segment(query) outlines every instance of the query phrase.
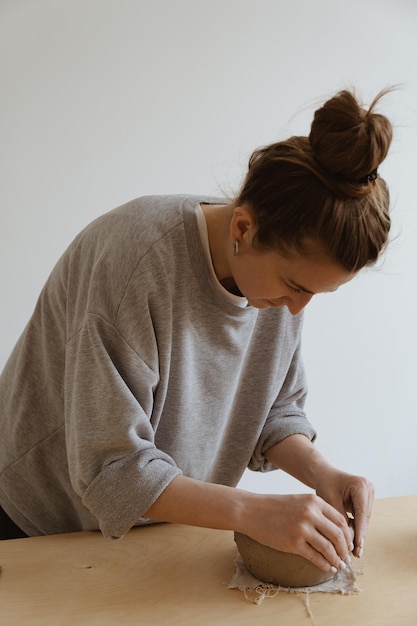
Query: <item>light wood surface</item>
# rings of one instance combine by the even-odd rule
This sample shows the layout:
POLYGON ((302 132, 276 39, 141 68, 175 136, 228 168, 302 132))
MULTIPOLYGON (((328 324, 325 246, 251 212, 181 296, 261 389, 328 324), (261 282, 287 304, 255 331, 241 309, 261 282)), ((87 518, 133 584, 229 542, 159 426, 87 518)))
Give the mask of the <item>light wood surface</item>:
POLYGON ((362 559, 354 563, 355 567, 361 566, 365 572, 357 579, 362 592, 349 596, 315 593, 308 596, 311 615, 307 613, 303 596, 282 592, 258 605, 247 603, 241 591, 226 588, 233 574, 236 550, 232 533, 177 525, 162 524, 134 529, 121 541, 105 541, 99 533, 80 533, 23 539, 0 542, 0 625, 5 626, 39 625, 44 626, 76 625, 101 626, 113 625, 169 626, 247 626, 308 626, 312 624, 319 626, 417 626, 417 495, 377 500, 362 559))

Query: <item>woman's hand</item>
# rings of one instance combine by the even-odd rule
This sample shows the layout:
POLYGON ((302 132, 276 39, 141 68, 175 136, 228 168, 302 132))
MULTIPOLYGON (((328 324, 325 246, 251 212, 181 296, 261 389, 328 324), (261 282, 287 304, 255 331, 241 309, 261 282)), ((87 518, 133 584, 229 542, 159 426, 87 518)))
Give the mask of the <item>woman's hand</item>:
POLYGON ((335 571, 343 566, 348 559, 351 537, 346 517, 316 494, 292 495, 263 495, 221 485, 203 482, 180 475, 174 478, 144 515, 155 520, 228 530, 236 530, 276 549, 301 555, 325 571, 335 571))
POLYGON ((244 526, 236 529, 250 536, 261 543, 282 551, 294 553, 304 557, 325 571, 334 571, 344 567, 349 558, 349 552, 352 548, 351 536, 345 516, 320 497, 312 493, 302 495, 257 495, 257 502, 251 498, 249 502, 250 506, 242 520, 244 526))
POLYGON ((316 494, 292 495, 261 495, 226 486, 202 482, 182 475, 176 476, 147 511, 139 513, 155 520, 242 532, 264 544, 283 551, 301 555, 325 571, 335 571, 344 566, 353 547, 348 522, 347 511, 355 515, 355 555, 360 556, 373 500, 373 487, 366 479, 341 472, 331 466, 304 435, 293 435, 270 448, 266 455, 269 461, 316 490, 316 494))
POLYGON ((327 467, 324 472, 318 472, 316 476, 316 493, 320 496, 327 502, 333 505, 337 510, 343 514, 349 513, 353 516, 354 536, 354 549, 353 554, 357 557, 361 557, 363 549, 364 541, 372 511, 374 496, 374 486, 366 478, 359 476, 351 475, 332 468, 327 467))
POLYGON ((326 460, 309 440, 303 435, 292 435, 275 445, 265 454, 271 463, 287 472, 305 484, 315 489, 317 495, 338 511, 347 522, 347 514, 350 513, 354 519, 354 547, 353 554, 358 557, 362 555, 364 540, 370 519, 374 497, 374 487, 366 478, 346 473, 336 469, 330 464, 326 460))

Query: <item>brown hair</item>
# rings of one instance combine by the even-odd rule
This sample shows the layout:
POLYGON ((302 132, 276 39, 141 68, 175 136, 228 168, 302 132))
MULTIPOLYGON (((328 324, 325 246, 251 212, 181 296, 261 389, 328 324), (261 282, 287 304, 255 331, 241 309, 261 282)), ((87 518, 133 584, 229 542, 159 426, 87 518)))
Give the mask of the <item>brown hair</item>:
POLYGON ((392 138, 392 125, 386 117, 375 112, 375 106, 388 89, 377 95, 368 110, 364 109, 352 92, 342 91, 328 101, 315 112, 309 137, 296 136, 257 150, 251 155, 247 176, 234 205, 248 204, 256 219, 258 228, 253 244, 260 248, 278 249, 285 253, 295 249, 305 253, 308 240, 318 241, 333 260, 350 272, 354 272, 375 262, 387 243, 390 226, 388 186, 375 171, 387 155, 392 138))

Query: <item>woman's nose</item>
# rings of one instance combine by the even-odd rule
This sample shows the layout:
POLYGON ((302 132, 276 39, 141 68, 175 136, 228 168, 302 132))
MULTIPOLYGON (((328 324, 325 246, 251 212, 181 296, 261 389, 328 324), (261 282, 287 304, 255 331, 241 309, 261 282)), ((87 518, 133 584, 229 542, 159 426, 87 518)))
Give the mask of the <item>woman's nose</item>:
POLYGON ((286 305, 292 315, 296 315, 301 312, 303 308, 307 305, 313 296, 314 295, 302 292, 295 295, 288 299, 286 305))

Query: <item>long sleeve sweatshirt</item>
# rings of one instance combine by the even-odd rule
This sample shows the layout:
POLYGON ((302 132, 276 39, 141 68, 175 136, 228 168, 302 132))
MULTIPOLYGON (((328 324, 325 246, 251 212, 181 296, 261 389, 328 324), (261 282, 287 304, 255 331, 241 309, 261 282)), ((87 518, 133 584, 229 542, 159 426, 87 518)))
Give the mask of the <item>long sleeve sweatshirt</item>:
POLYGON ((235 303, 220 290, 203 247, 197 219, 198 204, 211 199, 193 196, 156 196, 137 199, 98 218, 78 235, 54 268, 40 296, 32 316, 0 376, 0 503, 9 515, 29 535, 100 529, 106 537, 121 537, 133 526, 141 523, 143 515, 177 474, 235 487, 246 468, 261 471, 274 469, 265 458, 265 450, 290 435, 301 432, 311 439, 316 435, 304 412, 306 384, 300 353, 301 315, 293 316, 283 307, 262 310, 235 303))

